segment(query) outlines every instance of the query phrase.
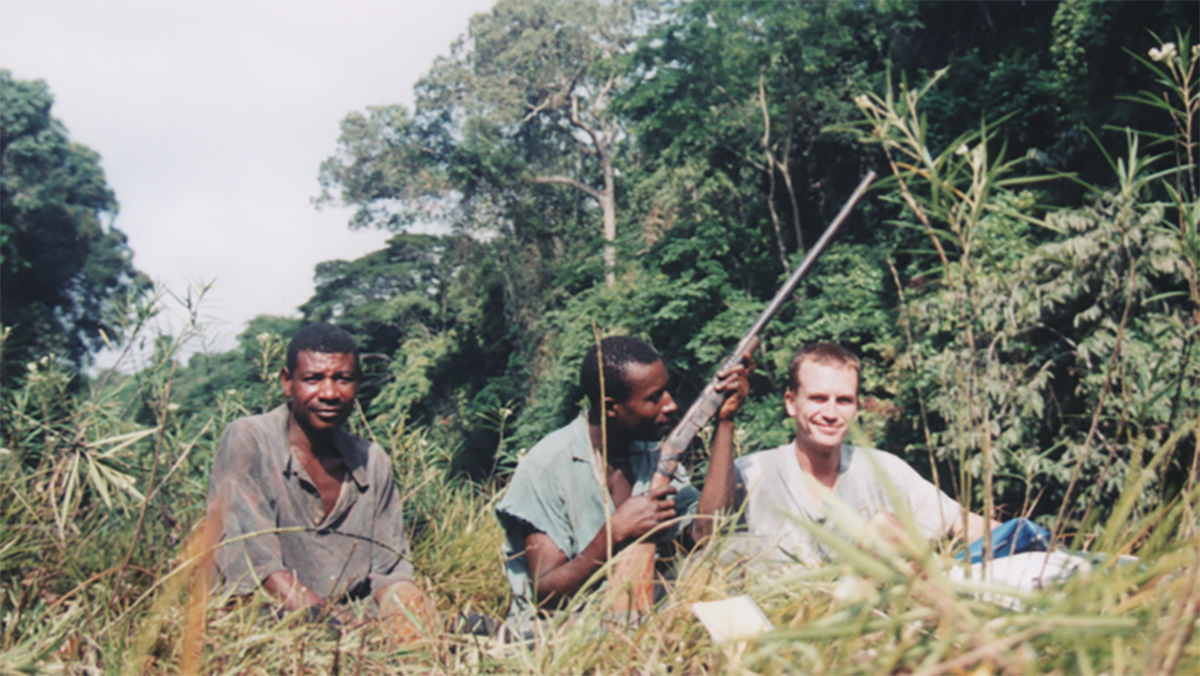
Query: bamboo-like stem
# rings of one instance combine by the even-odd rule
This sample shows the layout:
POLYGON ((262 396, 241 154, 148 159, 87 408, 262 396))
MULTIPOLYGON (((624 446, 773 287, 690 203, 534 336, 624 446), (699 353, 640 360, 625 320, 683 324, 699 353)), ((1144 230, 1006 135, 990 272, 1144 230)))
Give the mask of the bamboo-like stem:
POLYGON ((1099 422, 1112 386, 1113 374, 1120 357, 1121 347, 1133 300, 1137 263, 1136 259, 1131 262, 1128 277, 1125 307, 1118 328, 1112 352, 1106 370, 1105 378, 1092 418, 1089 429, 1072 472, 1072 476, 1062 500, 1052 531, 1052 541, 1057 542, 1061 536, 1064 519, 1070 503, 1070 497, 1077 482, 1084 462, 1088 455, 1091 444, 1099 428, 1099 422))

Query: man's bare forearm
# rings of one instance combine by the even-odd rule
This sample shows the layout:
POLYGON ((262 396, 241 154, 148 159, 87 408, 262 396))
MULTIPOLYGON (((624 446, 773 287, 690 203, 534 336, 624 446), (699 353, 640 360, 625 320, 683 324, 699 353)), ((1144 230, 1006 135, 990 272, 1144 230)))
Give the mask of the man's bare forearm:
MULTIPOLYGON (((535 577, 536 590, 539 601, 552 601, 552 605, 564 602, 576 594, 583 586, 608 560, 608 535, 610 528, 607 523, 575 558, 567 559, 544 534, 539 534, 545 541, 539 541, 538 547, 551 547, 555 549, 547 558, 561 558, 561 562, 548 561, 540 566, 532 564, 531 571, 535 577)), ((614 552, 620 543, 614 539, 612 545, 614 552)))
POLYGON ((702 544, 713 532, 715 518, 718 513, 728 511, 732 506, 734 491, 733 444, 734 420, 719 420, 713 438, 712 453, 704 487, 699 497, 696 516, 691 524, 690 535, 697 545, 702 544))
POLYGON ((675 517, 674 502, 669 496, 677 490, 669 485, 643 494, 630 497, 623 503, 579 554, 569 560, 545 533, 533 533, 526 538, 526 555, 539 600, 549 600, 556 597, 559 604, 578 592, 583 586, 616 552, 618 548, 658 528, 675 517))

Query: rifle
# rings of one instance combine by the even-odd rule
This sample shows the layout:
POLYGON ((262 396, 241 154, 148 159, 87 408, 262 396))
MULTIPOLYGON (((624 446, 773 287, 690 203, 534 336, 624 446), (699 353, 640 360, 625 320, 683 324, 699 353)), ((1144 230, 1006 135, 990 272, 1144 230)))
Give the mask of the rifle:
MULTIPOLYGON (((760 345, 759 333, 779 310, 817 259, 823 252, 877 175, 869 171, 815 244, 751 327, 743 336, 732 353, 722 364, 718 372, 735 367, 760 345)), ((610 579, 608 595, 612 610, 620 611, 635 610, 646 613, 653 603, 653 575, 655 544, 650 541, 628 546, 616 561, 610 579)), ((715 390, 720 380, 715 374, 659 448, 659 460, 649 490, 664 488, 671 481, 681 456, 700 431, 717 413, 729 395, 715 390)))

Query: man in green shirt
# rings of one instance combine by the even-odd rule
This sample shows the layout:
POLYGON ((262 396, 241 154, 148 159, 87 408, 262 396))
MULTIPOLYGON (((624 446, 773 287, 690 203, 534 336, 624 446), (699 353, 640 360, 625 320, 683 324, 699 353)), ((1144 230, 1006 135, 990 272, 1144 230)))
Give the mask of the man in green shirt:
POLYGON ((680 467, 668 488, 647 493, 659 457, 654 445, 673 428, 678 408, 668 388, 667 369, 654 349, 642 341, 626 337, 607 337, 588 351, 581 366, 580 383, 591 404, 586 414, 544 438, 521 460, 496 513, 505 532, 506 567, 514 598, 509 617, 522 624, 540 607, 558 607, 568 601, 621 547, 659 529, 664 537, 682 536, 697 543, 711 533, 713 513, 730 507, 733 497, 732 444, 734 417, 748 390, 748 366, 723 372, 719 390, 731 393, 718 415, 709 472, 702 491, 696 491, 680 467), (605 394, 601 398, 601 375, 605 394))

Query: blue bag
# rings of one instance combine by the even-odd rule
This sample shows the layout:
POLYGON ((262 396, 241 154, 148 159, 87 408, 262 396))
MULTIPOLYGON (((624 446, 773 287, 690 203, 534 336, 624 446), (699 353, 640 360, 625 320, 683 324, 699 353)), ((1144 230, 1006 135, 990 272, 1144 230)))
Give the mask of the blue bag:
MULTIPOLYGON (((992 530, 993 558, 1000 558, 1023 552, 1047 551, 1050 541, 1050 532, 1030 520, 1020 517, 1005 522, 992 530)), ((981 537, 970 544, 966 552, 960 552, 956 558, 962 559, 964 555, 969 553, 971 563, 977 563, 983 560, 984 538, 981 537)))

